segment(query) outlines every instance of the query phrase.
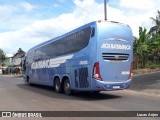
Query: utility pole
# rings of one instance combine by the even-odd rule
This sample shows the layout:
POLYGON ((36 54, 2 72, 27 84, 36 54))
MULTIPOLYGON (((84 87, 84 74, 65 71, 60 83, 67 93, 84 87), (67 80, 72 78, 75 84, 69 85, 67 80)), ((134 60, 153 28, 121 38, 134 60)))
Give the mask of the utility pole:
POLYGON ((105 20, 107 20, 107 2, 110 0, 104 0, 104 12, 105 20))

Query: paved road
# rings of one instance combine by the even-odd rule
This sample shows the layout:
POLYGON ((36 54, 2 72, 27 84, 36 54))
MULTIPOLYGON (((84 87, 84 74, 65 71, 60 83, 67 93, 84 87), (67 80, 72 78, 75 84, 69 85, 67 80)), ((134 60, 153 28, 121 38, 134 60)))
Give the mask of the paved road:
MULTIPOLYGON (((29 86, 25 84, 24 83, 22 78, 13 76, 4 76, 0 75, 0 111, 69 111, 122 111, 160 111, 160 96, 150 95, 140 93, 131 91, 131 90, 118 91, 108 92, 100 92, 102 93, 96 95, 89 93, 77 93, 71 96, 68 96, 64 94, 59 94, 54 92, 52 88, 48 87, 35 85, 33 86, 29 86)), ((130 118, 132 120, 141 120, 145 118, 143 118, 135 117, 137 118, 130 118)), ((144 119, 147 120, 158 119, 160 118, 146 118, 144 119)), ((102 119, 106 120, 106 118, 96 118, 101 120, 102 119)), ((118 119, 119 120, 124 120, 124 118, 119 118, 118 119)), ((93 118, 82 118, 84 119, 88 119, 89 120, 93 118)), ((112 119, 116 119, 118 118, 109 118, 112 119)), ((54 118, 57 119, 62 119, 60 118, 54 118)), ((68 119, 72 120, 73 118, 72 119, 68 118, 68 119)), ((79 119, 81 118, 77 118, 75 119, 79 119)), ((125 118, 127 120, 128 118, 125 118)), ((41 118, 44 119, 46 118, 41 118)))

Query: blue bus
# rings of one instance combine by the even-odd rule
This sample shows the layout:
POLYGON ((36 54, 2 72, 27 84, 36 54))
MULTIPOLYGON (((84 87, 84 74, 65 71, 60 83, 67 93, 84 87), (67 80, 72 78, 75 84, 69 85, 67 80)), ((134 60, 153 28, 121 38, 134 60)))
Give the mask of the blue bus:
POLYGON ((26 63, 25 82, 32 84, 38 84, 42 85, 53 86, 56 92, 62 92, 62 91, 66 94, 70 94, 74 91, 92 91, 96 93, 103 91, 122 90, 127 88, 130 86, 132 79, 132 72, 133 50, 133 37, 131 28, 127 25, 120 23, 112 21, 96 21, 89 23, 63 35, 42 43, 32 48, 27 52, 26 56, 25 65, 26 63))

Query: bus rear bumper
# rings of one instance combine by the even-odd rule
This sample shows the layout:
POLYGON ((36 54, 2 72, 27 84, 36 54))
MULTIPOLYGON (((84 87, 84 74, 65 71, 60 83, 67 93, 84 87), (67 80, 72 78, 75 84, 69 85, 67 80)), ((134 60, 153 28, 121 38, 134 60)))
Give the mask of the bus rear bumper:
POLYGON ((94 89, 96 89, 96 91, 106 91, 121 90, 126 89, 130 87, 132 80, 133 79, 129 79, 129 80, 122 82, 108 82, 100 81, 96 80, 96 84, 94 85, 94 89))

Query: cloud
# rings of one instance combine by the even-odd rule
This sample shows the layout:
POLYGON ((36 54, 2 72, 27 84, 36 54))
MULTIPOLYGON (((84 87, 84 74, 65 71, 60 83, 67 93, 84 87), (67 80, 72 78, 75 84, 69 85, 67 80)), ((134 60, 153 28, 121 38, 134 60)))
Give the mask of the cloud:
POLYGON ((20 7, 18 8, 21 8, 26 11, 29 12, 27 11, 31 11, 35 8, 37 7, 35 5, 31 5, 31 4, 25 2, 21 2, 18 6, 20 7))
POLYGON ((59 15, 58 17, 50 19, 42 20, 37 21, 30 25, 20 29, 13 31, 8 32, 0 33, 0 39, 2 43, 0 46, 1 47, 8 53, 12 53, 12 54, 16 52, 18 48, 21 48, 25 50, 26 51, 30 48, 39 43, 53 38, 61 35, 82 25, 91 21, 94 17, 94 16, 89 14, 81 9, 82 8, 77 7, 73 12, 65 14, 59 15), (90 18, 88 19, 85 18, 90 18))
POLYGON ((11 5, 2 5, 4 4, 0 5, 0 14, 1 12, 0 19, 2 21, 7 20, 11 14, 12 15, 16 10, 17 12, 17 8, 11 5))
MULTIPOLYGON (((141 12, 148 12, 148 11, 153 9, 159 6, 160 1, 159 0, 153 1, 155 0, 121 0, 120 2, 120 6, 124 8, 130 10, 128 11, 133 10, 137 10, 135 11, 139 10, 141 12)), ((138 12, 139 13, 134 13, 136 14, 140 13, 138 12)))
POLYGON ((28 25, 32 23, 37 19, 38 19, 38 15, 37 13, 33 15, 32 15, 34 7, 35 8, 37 7, 35 6, 34 6, 26 2, 19 1, 21 2, 17 2, 8 4, 0 4, 0 21, 1 25, 0 27, 0 31, 6 30, 7 31, 16 30, 21 28, 25 26, 23 25, 28 25))
MULTIPOLYGON (((16 28, 16 26, 11 26, 14 27, 14 31, 5 32, 0 34, 0 43, 1 41, 0 48, 1 48, 5 50, 6 54, 10 54, 9 53, 13 54, 19 49, 17 48, 21 48, 26 51, 30 48, 40 43, 53 38, 61 35, 82 25, 95 20, 103 20, 104 18, 103 3, 98 3, 94 1, 96 0, 74 0, 74 4, 76 4, 77 5, 73 11, 69 13, 62 14, 57 17, 49 19, 41 20, 32 19, 32 16, 24 16, 24 18, 29 21, 28 22, 25 27, 24 25, 26 21, 21 23, 22 26, 17 29, 16 28)), ((152 25, 150 20, 149 17, 153 17, 156 15, 157 3, 158 0, 154 1, 150 0, 142 0, 142 2, 137 0, 120 0, 120 4, 118 8, 114 8, 109 6, 107 7, 108 13, 108 20, 112 20, 117 21, 124 23, 129 24, 131 27, 135 36, 138 36, 138 30, 139 26, 143 26, 148 28, 149 29, 152 25), (144 8, 143 6, 145 1, 146 1, 146 5, 144 8), (149 3, 151 6, 148 8, 149 3), (138 6, 134 5, 138 4, 138 6), (139 4, 141 4, 141 8, 139 4)), ((31 4, 23 4, 19 5, 24 8, 26 12, 30 12, 34 9, 29 5, 31 4)), ((8 13, 8 15, 13 15, 13 11, 7 11, 7 9, 5 9, 8 13)), ((14 8, 12 5, 14 11, 17 11, 18 8, 14 8)), ((0 11, 2 11, 1 7, 0 6, 0 11)))
POLYGON ((60 6, 58 4, 54 4, 54 5, 52 6, 56 8, 60 6))
POLYGON ((139 26, 145 27, 149 30, 153 25, 151 19, 150 21, 150 17, 152 17, 156 16, 156 12, 159 7, 160 3, 160 0, 155 0, 157 1, 153 0, 120 0, 120 4, 119 8, 123 11, 123 16, 121 18, 130 25, 133 31, 134 36, 138 36, 138 30, 139 26))
POLYGON ((14 3, 14 5, 12 4, 1 4, 0 7, 0 14, 1 12, 0 19, 1 21, 5 20, 9 20, 11 17, 12 16, 13 17, 15 15, 19 15, 17 14, 21 15, 23 11, 23 15, 25 11, 25 15, 27 11, 28 12, 34 9, 34 6, 32 6, 28 3, 24 2, 19 2, 21 3, 14 3))

